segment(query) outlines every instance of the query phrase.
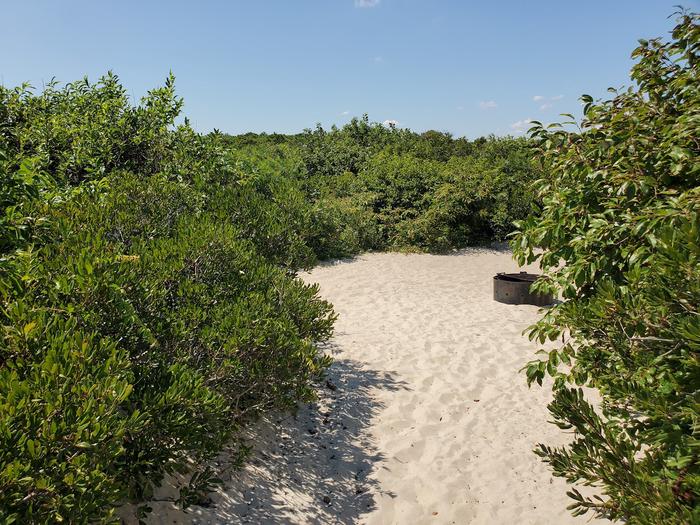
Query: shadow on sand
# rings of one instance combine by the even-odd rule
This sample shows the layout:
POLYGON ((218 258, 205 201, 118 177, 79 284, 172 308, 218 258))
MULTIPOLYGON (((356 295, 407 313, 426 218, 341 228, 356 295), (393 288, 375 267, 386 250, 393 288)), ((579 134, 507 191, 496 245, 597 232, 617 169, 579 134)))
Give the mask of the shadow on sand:
POLYGON ((374 399, 373 391, 406 389, 406 384, 395 379, 391 373, 369 370, 352 360, 340 359, 334 362, 320 388, 318 402, 301 406, 297 414, 265 419, 254 425, 248 437, 255 449, 247 466, 241 471, 233 472, 223 489, 212 495, 212 504, 209 508, 191 507, 182 519, 190 523, 277 523, 342 524, 357 523, 360 516, 374 509, 376 495, 394 496, 382 491, 370 475, 384 457, 378 451, 369 432, 369 426, 383 406, 374 399))

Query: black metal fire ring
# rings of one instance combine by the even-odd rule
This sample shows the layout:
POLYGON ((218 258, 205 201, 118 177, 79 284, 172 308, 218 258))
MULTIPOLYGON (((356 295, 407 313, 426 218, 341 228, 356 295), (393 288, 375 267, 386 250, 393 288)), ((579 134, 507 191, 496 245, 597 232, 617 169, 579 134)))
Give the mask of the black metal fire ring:
POLYGON ((494 278, 494 300, 507 304, 529 304, 539 306, 545 306, 553 303, 553 298, 551 294, 546 295, 531 293, 530 288, 533 283, 542 276, 529 273, 524 271, 517 273, 498 273, 494 278))

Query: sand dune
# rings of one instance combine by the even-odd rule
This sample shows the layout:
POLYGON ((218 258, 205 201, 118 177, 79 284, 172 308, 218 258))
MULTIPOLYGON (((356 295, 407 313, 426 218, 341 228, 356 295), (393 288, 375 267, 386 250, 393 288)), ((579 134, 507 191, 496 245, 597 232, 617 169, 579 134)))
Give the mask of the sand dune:
POLYGON ((258 437, 252 461, 241 472, 231 473, 225 487, 213 495, 210 507, 194 507, 184 514, 165 503, 155 504, 150 523, 344 523, 391 524, 422 523, 547 524, 586 523, 586 518, 572 518, 567 509, 566 484, 553 476, 531 451, 538 441, 563 442, 567 437, 547 422, 548 388, 528 389, 520 369, 537 348, 520 334, 538 315, 538 307, 505 305, 492 301, 492 275, 498 271, 515 271, 517 267, 506 250, 472 249, 446 256, 390 254, 368 254, 351 261, 321 265, 302 278, 320 283, 322 295, 331 301, 340 315, 334 338, 326 350, 336 357, 327 382, 320 389, 318 402, 301 408, 297 415, 264 420, 253 430, 258 437))

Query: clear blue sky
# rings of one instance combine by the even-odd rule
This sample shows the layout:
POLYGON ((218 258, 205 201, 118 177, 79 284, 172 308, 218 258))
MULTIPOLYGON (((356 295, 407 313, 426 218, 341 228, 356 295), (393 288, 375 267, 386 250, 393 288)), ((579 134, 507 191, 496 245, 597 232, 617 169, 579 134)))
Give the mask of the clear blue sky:
POLYGON ((7 88, 27 80, 37 87, 52 77, 65 82, 88 76, 92 80, 111 69, 118 75, 135 99, 161 83, 171 69, 176 75, 178 93, 186 99, 184 112, 197 130, 296 132, 320 122, 325 126, 367 113, 372 121, 392 120, 416 130, 437 129, 472 138, 486 134, 515 134, 525 127, 525 119, 556 120, 559 112, 579 113, 578 95, 604 96, 606 87, 626 84, 632 62, 628 56, 641 37, 667 36, 674 23, 667 18, 678 3, 697 11, 698 0, 517 1, 395 0, 99 1, 3 1, 0 22, 0 80, 7 88))

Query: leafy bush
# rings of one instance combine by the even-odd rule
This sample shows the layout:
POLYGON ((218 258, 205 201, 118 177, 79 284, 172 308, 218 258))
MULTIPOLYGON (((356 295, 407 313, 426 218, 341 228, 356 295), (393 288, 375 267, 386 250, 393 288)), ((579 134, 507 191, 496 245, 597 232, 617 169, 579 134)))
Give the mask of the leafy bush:
POLYGON ((372 158, 360 175, 360 183, 364 191, 372 195, 371 205, 381 227, 385 243, 390 246, 402 246, 415 244, 410 232, 410 224, 429 207, 432 195, 441 180, 441 164, 435 161, 425 160, 410 156, 382 153, 372 158))
POLYGON ((320 259, 338 258, 349 257, 366 250, 381 248, 382 244, 380 229, 376 217, 367 207, 366 202, 362 202, 358 196, 347 198, 329 196, 316 203, 312 210, 310 229, 308 237, 306 241, 309 246, 320 259))
POLYGON ((604 496, 585 497, 572 488, 573 514, 592 513, 637 524, 700 523, 699 397, 700 387, 700 190, 699 183, 700 89, 698 84, 700 37, 699 15, 682 13, 670 42, 642 41, 632 55, 639 59, 631 74, 638 87, 615 93, 614 99, 598 102, 583 96, 585 118, 578 133, 535 126, 532 134, 552 175, 536 184, 543 206, 541 214, 523 221, 512 243, 520 263, 539 260, 550 279, 539 286, 561 294, 565 301, 551 309, 530 331, 530 337, 540 341, 561 339, 563 344, 527 366, 528 382, 541 382, 547 374, 554 378, 554 401, 548 406, 558 427, 575 430, 573 443, 560 448, 542 444, 537 451, 558 476, 597 487, 604 496), (603 402, 595 408, 582 393, 583 385, 599 390, 603 402))
POLYGON ((315 130, 306 130, 299 142, 300 153, 309 177, 333 177, 346 172, 357 174, 369 158, 376 153, 398 133, 396 129, 388 129, 378 123, 370 123, 365 114, 362 119, 353 118, 341 131, 334 127, 328 133, 319 124, 315 130))
POLYGON ((288 261, 274 259, 284 265, 308 267, 318 258, 347 257, 366 250, 394 249, 442 252, 454 248, 502 239, 513 230, 512 221, 526 217, 532 207, 534 194, 526 188, 540 173, 525 139, 487 137, 473 142, 435 131, 419 134, 370 122, 366 116, 354 120, 342 128, 308 130, 297 136, 247 134, 235 137, 212 134, 224 145, 245 188, 234 188, 239 196, 231 196, 232 188, 226 188, 226 196, 219 200, 230 216, 235 214, 268 257, 280 246, 285 254, 296 254, 288 261), (266 240, 254 232, 279 232, 266 240), (276 227, 269 223, 274 216, 281 220, 276 227))
MULTIPOLYGON (((429 251, 444 251, 454 247, 461 247, 496 240, 503 240, 512 229, 513 222, 529 215, 535 197, 529 188, 538 173, 527 154, 515 170, 511 166, 514 156, 512 151, 508 159, 488 158, 453 158, 442 167, 440 183, 428 194, 427 207, 419 213, 415 220, 402 224, 402 244, 416 246, 429 251)), ((514 144, 520 149, 519 143, 514 144)))
MULTIPOLYGON (((341 230, 346 239, 357 239, 358 242, 312 243, 318 257, 342 256, 368 249, 407 249, 439 252, 492 240, 500 240, 513 230, 513 221, 528 216, 535 196, 528 188, 541 172, 533 163, 527 140, 489 137, 470 142, 463 138, 454 139, 450 134, 433 131, 417 134, 407 130, 370 123, 366 115, 361 119, 354 119, 341 129, 333 127, 329 132, 320 127, 296 137, 290 137, 285 147, 296 147, 306 170, 299 173, 302 191, 316 204, 322 218, 334 217, 320 240, 329 240, 341 230), (348 215, 339 211, 339 207, 354 211, 348 215)), ((261 147, 269 148, 268 136, 260 136, 261 147)), ((247 134, 244 141, 249 148, 255 141, 247 134)))
POLYGON ((35 96, 30 86, 24 85, 12 90, 0 87, 0 114, 3 120, 0 133, 10 147, 18 152, 18 158, 37 157, 39 169, 49 172, 55 180, 76 184, 87 179, 98 178, 115 168, 137 171, 147 176, 160 170, 163 157, 167 155, 171 136, 168 129, 182 107, 182 100, 174 96, 174 77, 170 76, 163 87, 151 91, 140 106, 131 107, 126 92, 115 75, 109 73, 93 86, 85 79, 60 87, 55 81, 48 84, 40 96, 35 96))
POLYGON ((370 158, 363 169, 351 184, 345 183, 343 178, 338 179, 339 191, 351 195, 353 201, 371 211, 378 225, 381 237, 379 246, 401 249, 415 249, 440 252, 453 248, 502 239, 511 231, 513 221, 527 216, 533 204, 533 193, 527 189, 538 173, 524 142, 511 139, 492 139, 488 144, 504 143, 505 153, 484 152, 466 157, 452 157, 446 162, 421 158, 411 155, 390 153, 388 148, 370 158))
POLYGON ((59 89, 53 84, 39 96, 26 89, 1 92, 2 137, 0 165, 3 211, 0 221, 0 330, 0 433, 0 522, 91 522, 111 519, 114 507, 124 500, 147 500, 166 473, 187 470, 191 464, 212 456, 254 415, 269 408, 289 408, 313 396, 311 384, 329 363, 316 346, 331 335, 334 316, 330 305, 318 298, 318 288, 294 279, 292 272, 314 254, 302 243, 304 232, 287 235, 280 227, 289 217, 306 216, 309 206, 285 192, 297 183, 271 180, 251 181, 222 148, 220 137, 199 137, 187 125, 171 128, 179 104, 170 79, 164 89, 152 91, 140 107, 130 107, 113 75, 92 86, 84 82, 59 89), (255 200, 265 215, 251 229, 244 218, 256 215, 255 200), (281 211, 275 202, 263 205, 269 190, 289 206, 281 211), (244 213, 222 217, 227 208, 244 208, 244 213), (293 243, 263 242, 291 238, 293 243))
POLYGON ((263 176, 252 177, 237 185, 230 185, 214 190, 210 196, 209 207, 219 220, 236 225, 241 235, 255 244, 257 251, 271 262, 292 270, 299 268, 311 268, 316 262, 316 256, 306 242, 305 238, 310 226, 311 207, 298 187, 297 181, 277 175, 267 177, 263 176))
MULTIPOLYGON (((78 330, 76 320, 60 320, 44 315, 24 324, 18 324, 5 333, 4 364, 0 372, 0 432, 3 438, 0 453, 0 509, 3 522, 59 522, 67 519, 91 516, 109 516, 104 508, 105 502, 117 501, 122 495, 120 480, 116 478, 115 458, 124 454, 124 445, 130 432, 140 429, 145 421, 137 411, 126 415, 121 408, 128 401, 133 385, 131 364, 125 351, 118 348, 114 342, 78 330)), ((14 310, 20 310, 26 305, 16 304, 14 310)))

